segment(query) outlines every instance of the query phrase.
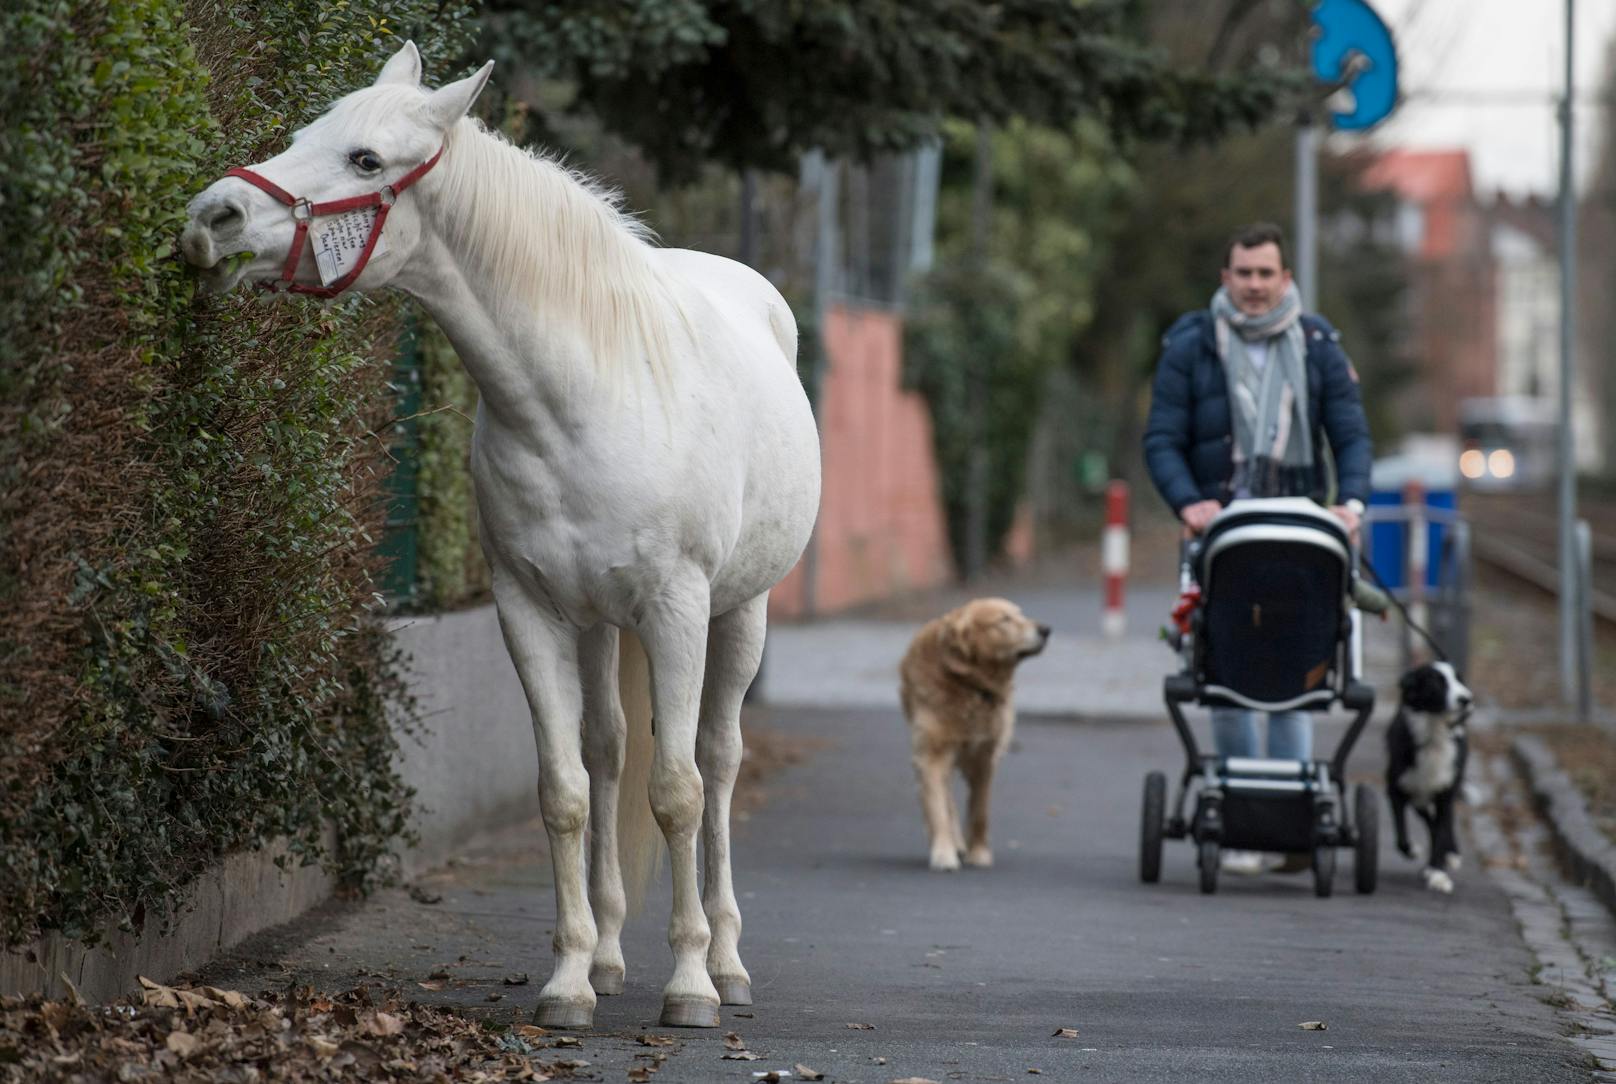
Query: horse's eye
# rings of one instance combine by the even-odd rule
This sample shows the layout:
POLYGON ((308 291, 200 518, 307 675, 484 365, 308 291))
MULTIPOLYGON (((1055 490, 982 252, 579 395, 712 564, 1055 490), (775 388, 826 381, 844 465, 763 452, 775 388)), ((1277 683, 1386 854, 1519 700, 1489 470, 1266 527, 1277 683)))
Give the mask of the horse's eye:
POLYGON ((381 160, 373 151, 366 149, 359 149, 351 152, 349 156, 349 161, 362 171, 366 173, 374 173, 380 171, 383 167, 381 160))

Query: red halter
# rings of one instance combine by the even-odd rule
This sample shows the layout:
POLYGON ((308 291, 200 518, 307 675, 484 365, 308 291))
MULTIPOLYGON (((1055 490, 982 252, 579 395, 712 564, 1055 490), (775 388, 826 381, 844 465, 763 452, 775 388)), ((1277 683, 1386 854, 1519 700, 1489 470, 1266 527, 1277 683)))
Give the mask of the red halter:
POLYGON ((367 265, 392 205, 400 194, 426 174, 441 158, 444 149, 441 145, 437 153, 413 169, 397 182, 369 194, 316 204, 293 196, 266 178, 246 167, 236 167, 227 171, 226 176, 237 177, 252 184, 292 209, 296 230, 279 282, 260 282, 259 287, 273 291, 286 291, 324 298, 334 297, 352 284, 367 265), (295 283, 294 278, 301 260, 310 221, 316 216, 337 214, 370 207, 378 208, 371 230, 356 266, 328 286, 312 286, 295 283))

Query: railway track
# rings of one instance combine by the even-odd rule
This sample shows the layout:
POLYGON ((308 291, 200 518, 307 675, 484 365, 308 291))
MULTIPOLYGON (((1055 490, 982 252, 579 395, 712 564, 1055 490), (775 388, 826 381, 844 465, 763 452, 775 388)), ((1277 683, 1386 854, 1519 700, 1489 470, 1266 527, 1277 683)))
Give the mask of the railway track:
MULTIPOLYGON (((1472 523, 1471 540, 1475 560, 1557 597, 1559 593, 1559 534, 1557 508, 1553 493, 1479 494, 1466 492, 1461 499, 1461 510, 1472 523)), ((1595 619, 1616 627, 1616 502, 1586 497, 1579 501, 1579 516, 1589 522, 1591 534, 1592 604, 1595 619)))

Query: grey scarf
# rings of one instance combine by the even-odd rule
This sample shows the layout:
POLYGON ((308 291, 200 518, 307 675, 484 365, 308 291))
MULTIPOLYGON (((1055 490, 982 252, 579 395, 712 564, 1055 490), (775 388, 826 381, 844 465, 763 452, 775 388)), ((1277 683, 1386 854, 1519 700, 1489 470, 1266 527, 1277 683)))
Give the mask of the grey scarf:
POLYGON ((1216 346, 1225 369, 1233 423, 1233 454, 1235 469, 1231 485, 1235 497, 1306 495, 1312 479, 1314 459, 1307 409, 1307 381, 1301 299, 1294 283, 1274 308, 1256 317, 1242 314, 1222 287, 1214 295, 1210 308, 1216 323, 1216 346), (1267 362, 1260 371, 1251 359, 1246 344, 1260 340, 1267 340, 1267 362))

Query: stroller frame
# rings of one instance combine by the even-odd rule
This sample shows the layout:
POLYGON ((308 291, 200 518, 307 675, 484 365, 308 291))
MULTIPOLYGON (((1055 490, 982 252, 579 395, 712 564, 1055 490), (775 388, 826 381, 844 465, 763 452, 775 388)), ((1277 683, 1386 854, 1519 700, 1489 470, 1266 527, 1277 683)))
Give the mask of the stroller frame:
POLYGON ((1339 619, 1328 673, 1308 688, 1259 696, 1220 675, 1208 650, 1205 606, 1194 610, 1186 630, 1170 638, 1183 658, 1183 670, 1164 679, 1164 701, 1186 757, 1170 816, 1166 807, 1167 776, 1159 771, 1146 775, 1141 833, 1141 879, 1150 884, 1159 880, 1162 839, 1190 839, 1196 844, 1201 892, 1215 893, 1222 848, 1310 853, 1316 896, 1331 896, 1338 848, 1354 849, 1354 884, 1359 893, 1374 892, 1378 874, 1378 792, 1360 784, 1348 803, 1345 765, 1374 708, 1374 688, 1361 681, 1361 627, 1351 600, 1357 573, 1357 553, 1337 519, 1308 500, 1285 498, 1234 502, 1216 519, 1204 536, 1185 545, 1181 574, 1185 590, 1200 587, 1213 599, 1214 560, 1235 545, 1255 541, 1317 548, 1338 558, 1342 569, 1339 619), (1297 709, 1323 711, 1339 703, 1355 716, 1329 758, 1297 761, 1224 756, 1203 752, 1183 712, 1185 704, 1275 711, 1297 709))

